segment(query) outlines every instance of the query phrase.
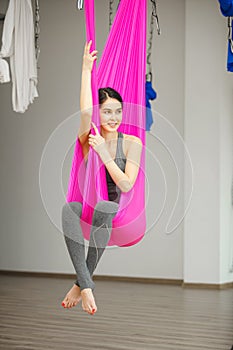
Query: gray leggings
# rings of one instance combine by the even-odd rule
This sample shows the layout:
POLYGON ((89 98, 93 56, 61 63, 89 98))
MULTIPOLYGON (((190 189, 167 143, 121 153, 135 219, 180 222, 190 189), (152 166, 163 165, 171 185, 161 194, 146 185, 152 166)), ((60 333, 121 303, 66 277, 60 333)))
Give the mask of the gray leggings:
POLYGON ((74 267, 77 275, 77 279, 75 284, 79 286, 81 290, 88 288, 94 289, 95 285, 92 279, 93 273, 106 247, 110 237, 112 225, 112 221, 118 210, 118 203, 111 201, 101 201, 96 204, 93 215, 88 251, 86 261, 85 258, 85 246, 84 239, 80 223, 80 219, 82 212, 82 203, 78 202, 73 202, 65 203, 62 209, 62 225, 65 241, 74 267))

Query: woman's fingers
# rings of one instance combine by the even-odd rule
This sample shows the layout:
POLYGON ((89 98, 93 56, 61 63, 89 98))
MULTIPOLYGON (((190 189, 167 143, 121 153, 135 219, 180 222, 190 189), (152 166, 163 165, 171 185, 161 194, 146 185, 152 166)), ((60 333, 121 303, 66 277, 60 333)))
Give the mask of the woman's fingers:
POLYGON ((92 125, 96 134, 97 135, 89 134, 89 144, 90 144, 92 145, 97 143, 97 141, 96 137, 99 136, 100 136, 98 129, 94 123, 95 122, 91 122, 92 125))
POLYGON ((98 129, 94 123, 95 122, 91 122, 92 125, 97 135, 99 135, 99 133, 98 129))
POLYGON ((90 50, 90 47, 92 42, 90 39, 90 41, 85 43, 84 52, 84 54, 88 54, 90 50))
POLYGON ((90 40, 87 45, 87 53, 90 53, 90 49, 92 42, 92 40, 90 40))
POLYGON ((96 50, 90 53, 90 54, 92 61, 96 60, 98 57, 96 55, 98 51, 96 50))
POLYGON ((90 56, 89 57, 91 56, 92 59, 95 60, 97 59, 96 54, 99 52, 96 50, 92 50, 94 51, 90 52, 90 48, 92 43, 92 40, 89 40, 91 41, 85 43, 84 52, 84 56, 86 57, 90 56))
POLYGON ((97 54, 98 52, 99 51, 95 50, 90 53, 92 56, 97 54))
POLYGON ((92 44, 92 40, 90 40, 88 44, 87 42, 85 48, 86 46, 86 53, 89 54, 94 55, 99 51, 95 50, 92 50, 94 51, 90 52, 91 44, 92 44))
POLYGON ((95 141, 95 135, 89 135, 89 140, 91 141, 95 141))
POLYGON ((84 53, 86 56, 87 52, 87 47, 88 43, 86 41, 84 49, 84 53))

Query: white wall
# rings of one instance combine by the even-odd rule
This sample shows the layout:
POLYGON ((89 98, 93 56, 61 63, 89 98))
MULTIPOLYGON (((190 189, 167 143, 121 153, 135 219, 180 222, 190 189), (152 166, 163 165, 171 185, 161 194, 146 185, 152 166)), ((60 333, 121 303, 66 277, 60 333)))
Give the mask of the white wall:
POLYGON ((226 72, 226 41, 224 42, 226 35, 226 19, 219 16, 218 5, 214 6, 212 1, 206 0, 200 0, 194 1, 186 0, 185 53, 185 139, 191 154, 194 171, 194 185, 193 196, 189 212, 185 218, 184 245, 184 281, 200 283, 220 283, 232 281, 233 277, 229 272, 232 247, 232 211, 230 197, 231 189, 233 150, 232 144, 233 128, 233 119, 232 98, 233 84, 232 75, 226 72))
POLYGON ((233 212, 233 198, 231 197, 232 193, 233 179, 233 78, 232 73, 225 74, 225 70, 222 74, 222 78, 220 84, 220 159, 220 234, 220 282, 227 282, 233 280, 233 212))
MULTIPOLYGON (((159 38, 154 32, 153 61, 153 71, 154 85, 159 97, 151 105, 166 119, 163 126, 159 114, 154 113, 155 123, 151 133, 147 135, 148 157, 151 152, 157 161, 147 163, 147 172, 149 180, 149 204, 147 212, 148 228, 152 226, 140 244, 127 248, 115 248, 107 249, 96 270, 96 274, 181 279, 185 277, 186 281, 219 281, 219 235, 216 226, 220 224, 219 206, 213 204, 209 215, 201 215, 200 201, 204 210, 210 202, 220 202, 220 187, 214 184, 220 184, 219 153, 230 145, 231 139, 229 128, 222 126, 223 133, 228 133, 228 141, 221 143, 218 137, 219 125, 219 114, 215 108, 220 95, 219 90, 211 88, 214 83, 213 71, 216 63, 225 74, 225 54, 224 49, 226 34, 225 23, 218 10, 217 4, 210 0, 204 0, 205 6, 197 8, 194 0, 187 1, 186 17, 184 0, 164 0, 159 2, 159 16, 162 34, 159 38), (166 224, 174 206, 178 187, 177 175, 173 160, 159 138, 163 130, 162 141, 169 137, 169 131, 176 130, 183 136, 190 137, 190 141, 186 139, 190 149, 196 175, 196 190, 187 220, 185 237, 190 241, 183 248, 183 222, 168 236, 165 231, 166 224), (208 250, 202 248, 201 240, 196 237, 197 229, 203 237, 203 232, 208 231, 204 244, 207 248, 214 235, 214 242, 209 264, 203 279, 199 278, 204 266, 198 265, 198 257, 206 258, 208 250), (209 69, 199 57, 199 53, 206 57, 210 55, 206 50, 206 41, 214 44, 214 49, 217 53, 210 59, 215 61, 209 69), (159 166, 159 161, 164 172, 167 185, 167 198, 164 209, 159 217, 165 194, 163 174, 159 166), (208 178, 209 192, 207 194, 205 184, 202 180, 203 175, 197 173, 201 168, 208 178), (211 126, 211 140, 216 137, 217 142, 205 142, 205 135, 211 126), (207 98, 210 102, 204 106, 201 94, 206 94, 207 88, 212 90, 207 98), (206 40, 194 36, 197 28, 201 33, 205 32, 206 40), (196 24, 196 17, 200 10, 204 13, 201 21, 196 24), (196 246, 196 257, 191 254, 193 239, 196 246), (199 147, 195 139, 197 135, 202 138, 199 147), (185 40, 185 31, 194 41, 185 40), (212 158, 208 159, 206 147, 211 151, 212 158), (193 66, 192 55, 199 61, 193 66), (202 226, 197 225, 197 219, 201 219, 202 226), (214 162, 214 152, 218 157, 218 161, 214 162), (212 11, 213 19, 208 15, 208 11, 212 11), (199 83, 191 80, 200 77, 199 83), (188 61, 185 68, 185 57, 188 61), (195 11, 192 15, 192 5, 195 11), (211 25, 212 21, 218 25, 211 25), (172 129, 171 122, 176 129, 172 129)), ((43 206, 39 185, 39 168, 42 152, 47 141, 57 126, 78 110, 82 52, 85 39, 84 14, 75 10, 75 1, 40 0, 41 31, 40 40, 41 53, 39 63, 39 97, 24 115, 13 113, 11 105, 11 84, 0 85, 1 143, 1 191, 3 200, 1 202, 1 228, 0 269, 18 270, 73 273, 74 271, 61 232, 50 219, 43 206)), ((108 29, 108 0, 96 2, 97 44, 100 54, 103 48, 108 29)), ((66 192, 73 150, 71 149, 65 162, 63 189, 66 192)), ((183 152, 179 151, 177 158, 181 179, 183 183, 183 152)), ((222 239, 222 249, 229 244, 229 232, 222 239)), ((54 206, 59 209, 58 194, 54 191, 54 206)), ((226 272, 226 265, 222 263, 222 277, 226 272)), ((225 119, 232 119, 226 109, 225 119)), ((229 155, 224 162, 229 164, 230 150, 229 155)), ((182 211, 182 197, 179 210, 182 211)), ((226 181, 222 175, 222 185, 226 181)), ((226 176, 229 182, 229 172, 226 176)))

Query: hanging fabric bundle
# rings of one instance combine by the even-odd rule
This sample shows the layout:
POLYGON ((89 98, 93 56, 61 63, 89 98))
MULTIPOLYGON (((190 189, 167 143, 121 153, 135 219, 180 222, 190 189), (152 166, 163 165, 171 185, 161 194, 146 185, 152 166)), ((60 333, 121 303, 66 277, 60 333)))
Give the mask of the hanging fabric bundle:
MULTIPOLYGON (((39 0, 36 0, 35 3, 35 51, 37 66, 38 64, 40 52, 39 42, 40 30, 40 13, 39 0)), ((37 68, 39 69, 38 65, 37 68)))
POLYGON ((153 123, 153 118, 151 109, 151 105, 150 101, 156 99, 157 95, 156 91, 153 89, 152 84, 152 80, 147 80, 146 83, 146 108, 147 106, 146 113, 146 131, 150 131, 151 127, 153 123))
POLYGON ((37 78, 37 74, 35 52, 34 31, 33 16, 31 0, 18 1, 16 0, 10 0, 6 14, 5 19, 2 36, 2 45, 0 53, 0 58, 10 57, 10 63, 12 83, 12 99, 13 109, 15 112, 24 113, 38 95, 37 86, 38 81, 37 78))
MULTIPOLYGON (((233 72, 233 17, 228 17, 228 54, 227 65, 227 69, 228 71, 233 72)), ((233 10, 232 13, 233 15, 233 10)))
MULTIPOLYGON (((92 119, 100 131, 100 125, 98 95, 98 88, 103 87, 111 87, 120 93, 124 101, 122 122, 118 131, 139 137, 145 146, 145 93, 146 59, 146 0, 139 0, 133 1, 121 0, 98 67, 94 64, 92 72, 92 82, 93 114, 92 119)), ((90 148, 86 167, 80 142, 77 137, 75 146, 66 202, 77 201, 82 202, 83 206, 81 221, 84 238, 89 240, 92 221, 93 210, 97 202, 101 200, 108 200, 108 195, 105 168, 96 152, 90 148)), ((137 243, 143 238, 146 229, 145 206, 145 149, 143 146, 140 167, 137 179, 132 189, 128 192, 122 192, 119 204, 119 209, 113 220, 111 237, 107 245, 130 246, 137 243)), ((95 37, 94 0, 86 0, 84 4, 85 12, 87 41, 92 40, 92 50, 95 50, 95 37)))
POLYGON ((223 15, 227 17, 228 17, 228 51, 227 66, 227 70, 231 72, 233 72, 233 33, 232 29, 233 25, 233 17, 232 19, 233 13, 233 0, 219 0, 220 5, 220 9, 223 15))

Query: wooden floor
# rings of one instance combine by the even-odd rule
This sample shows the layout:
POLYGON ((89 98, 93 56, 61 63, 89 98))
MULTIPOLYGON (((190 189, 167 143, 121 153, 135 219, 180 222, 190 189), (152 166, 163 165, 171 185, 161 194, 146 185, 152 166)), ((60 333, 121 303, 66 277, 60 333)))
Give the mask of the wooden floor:
POLYGON ((80 304, 71 310, 62 308, 61 303, 64 296, 73 284, 74 280, 37 277, 25 277, 1 275, 1 281, 0 294, 1 298, 0 311, 1 320, 0 337, 0 349, 8 350, 15 349, 29 349, 44 350, 48 349, 65 350, 90 350, 94 349, 103 350, 138 350, 174 350, 206 350, 230 350, 233 343, 233 289, 220 290, 209 290, 183 289, 179 286, 175 286, 121 282, 96 281, 96 287, 94 293, 98 309, 97 313, 93 316, 89 315, 83 311, 80 304))

